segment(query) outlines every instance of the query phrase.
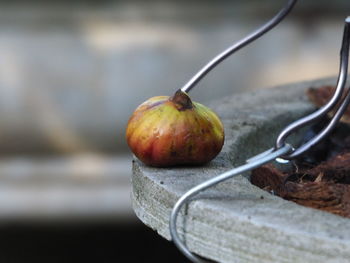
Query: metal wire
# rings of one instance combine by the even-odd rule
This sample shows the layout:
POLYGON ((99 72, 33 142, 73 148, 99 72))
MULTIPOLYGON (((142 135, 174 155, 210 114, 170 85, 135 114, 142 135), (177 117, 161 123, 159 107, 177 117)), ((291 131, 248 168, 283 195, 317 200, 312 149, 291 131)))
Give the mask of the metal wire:
MULTIPOLYGON (((247 171, 249 171, 288 153, 293 149, 290 145, 284 144, 283 146, 262 155, 255 157, 254 160, 244 165, 231 170, 209 180, 193 188, 186 193, 178 200, 173 209, 171 214, 169 227, 171 236, 173 241, 180 251, 190 260, 196 263, 200 263, 207 262, 190 252, 178 236, 176 225, 178 214, 182 207, 190 198, 204 190, 228 179, 247 171)), ((207 64, 193 77, 190 80, 181 90, 188 93, 197 83, 222 61, 234 53, 260 37, 269 31, 282 21, 289 13, 297 2, 297 0, 288 0, 287 4, 270 20, 265 24, 218 55, 207 64)))
POLYGON ((189 202, 192 197, 205 190, 233 177, 256 168, 280 157, 287 159, 295 158, 309 149, 320 141, 332 131, 341 118, 350 102, 350 91, 348 91, 333 117, 327 126, 316 136, 306 143, 295 149, 290 145, 285 142, 286 138, 293 132, 305 126, 318 120, 323 117, 336 106, 341 99, 345 88, 347 78, 349 54, 350 42, 350 16, 345 21, 343 40, 340 55, 341 55, 340 70, 337 82, 337 87, 335 93, 330 101, 323 107, 317 111, 287 126, 278 136, 275 147, 257 155, 249 159, 246 164, 219 175, 196 186, 188 191, 178 200, 173 209, 171 214, 169 228, 172 239, 175 244, 182 253, 191 261, 197 263, 203 263, 207 262, 189 251, 185 244, 181 240, 177 231, 177 220, 179 212, 184 205, 189 202))
POLYGON ((255 160, 239 167, 233 169, 204 182, 191 189, 183 195, 181 197, 176 203, 172 211, 170 219, 170 223, 169 227, 171 236, 173 241, 178 248, 187 258, 193 262, 198 263, 203 263, 208 262, 190 252, 186 246, 181 240, 178 234, 177 229, 177 219, 179 212, 185 203, 186 204, 190 198, 205 190, 233 177, 256 168, 290 152, 292 149, 291 145, 285 144, 284 146, 277 150, 263 156, 259 158, 255 158, 255 160))
MULTIPOLYGON (((336 90, 333 96, 327 104, 315 112, 296 121, 287 126, 278 136, 276 141, 275 148, 277 149, 283 146, 288 136, 292 134, 295 131, 303 127, 319 120, 332 110, 337 104, 341 99, 344 92, 345 87, 347 78, 348 70, 349 51, 350 39, 350 17, 346 17, 342 45, 340 55, 340 69, 337 84, 336 90)), ((348 106, 350 101, 350 93, 348 92, 331 120, 327 126, 318 134, 313 138, 304 144, 295 149, 293 152, 286 156, 283 156, 284 159, 292 159, 302 154, 318 143, 323 139, 333 130, 348 106)))
MULTIPOLYGON (((287 160, 292 159, 302 154, 318 143, 334 129, 350 102, 350 91, 348 91, 339 107, 337 109, 332 119, 322 131, 309 141, 295 149, 290 145, 286 143, 286 139, 295 131, 303 127, 319 120, 336 107, 343 96, 347 78, 349 57, 350 39, 350 16, 345 21, 344 33, 340 55, 340 67, 336 90, 330 101, 324 106, 315 112, 292 123, 285 128, 278 136, 276 142, 275 147, 268 150, 249 159, 246 164, 238 167, 219 175, 196 186, 185 193, 176 203, 171 214, 169 227, 171 238, 180 251, 190 260, 195 263, 203 263, 207 262, 189 251, 189 250, 179 237, 177 230, 177 221, 178 215, 182 207, 194 196, 205 190, 233 177, 261 166, 277 158, 282 157, 287 160)), ((226 58, 266 33, 279 23, 289 13, 298 0, 289 0, 284 8, 274 17, 270 21, 217 56, 206 65, 181 89, 184 92, 188 92, 205 76, 216 66, 226 58)))
POLYGON ((181 88, 182 91, 187 93, 205 76, 214 68, 221 62, 234 53, 249 44, 263 35, 269 31, 282 21, 288 14, 296 4, 297 0, 289 0, 286 5, 277 13, 278 14, 265 24, 256 30, 227 49, 218 55, 207 64, 194 76, 181 88))

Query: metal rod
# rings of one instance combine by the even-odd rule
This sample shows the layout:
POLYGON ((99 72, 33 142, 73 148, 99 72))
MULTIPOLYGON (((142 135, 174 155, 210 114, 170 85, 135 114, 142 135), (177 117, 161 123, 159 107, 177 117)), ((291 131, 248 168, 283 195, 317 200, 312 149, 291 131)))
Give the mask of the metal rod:
POLYGON ((292 149, 291 145, 286 144, 279 149, 268 154, 264 154, 261 158, 257 158, 257 156, 261 156, 260 154, 253 158, 251 158, 255 160, 243 165, 238 167, 219 175, 200 184, 194 187, 184 194, 175 204, 171 214, 169 228, 172 240, 181 252, 190 260, 195 263, 203 263, 207 262, 190 252, 186 246, 182 241, 179 236, 177 230, 177 221, 178 215, 183 205, 187 203, 189 199, 203 191, 217 184, 248 171, 252 170, 277 158, 289 153, 292 149))
MULTIPOLYGON (((295 131, 320 119, 323 117, 333 109, 341 99, 344 92, 347 78, 348 70, 349 55, 350 35, 350 17, 346 17, 342 45, 340 55, 340 67, 336 90, 333 96, 329 102, 324 106, 318 110, 294 122, 289 125, 279 134, 275 144, 275 148, 280 148, 285 144, 287 137, 295 131)), ((343 101, 343 102, 330 122, 319 134, 303 145, 295 149, 292 153, 287 156, 282 157, 285 159, 292 159, 302 154, 318 143, 333 130, 340 119, 346 108, 349 103, 349 94, 343 101)))
POLYGON ((265 24, 259 28, 224 51, 218 55, 207 64, 181 88, 182 91, 187 93, 205 76, 214 68, 221 62, 234 53, 249 44, 263 35, 269 31, 277 25, 287 16, 294 6, 298 0, 288 0, 287 4, 270 20, 265 24))
MULTIPOLYGON (((289 145, 285 144, 283 147, 254 157, 249 163, 231 170, 213 178, 193 188, 186 193, 178 200, 173 209, 171 214, 169 227, 171 236, 173 241, 180 251, 190 260, 196 263, 200 263, 207 262, 190 252, 180 238, 177 232, 177 217, 183 205, 188 202, 189 199, 195 195, 217 184, 242 173, 258 167, 290 152, 293 148, 289 145)), ((234 53, 260 37, 269 31, 282 21, 289 13, 297 2, 297 0, 288 0, 287 4, 270 20, 265 24, 218 55, 207 64, 194 76, 190 80, 186 85, 181 88, 182 91, 188 93, 196 84, 222 61, 234 53)))

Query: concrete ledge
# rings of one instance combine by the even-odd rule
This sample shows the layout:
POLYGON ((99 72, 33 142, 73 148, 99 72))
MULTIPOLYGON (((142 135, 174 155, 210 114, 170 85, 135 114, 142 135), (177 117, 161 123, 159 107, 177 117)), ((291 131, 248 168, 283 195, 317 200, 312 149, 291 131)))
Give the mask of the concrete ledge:
MULTIPOLYGON (((350 254, 350 220, 320 211, 303 207, 271 195, 250 184, 248 178, 243 175, 223 183, 203 193, 187 207, 180 216, 178 221, 179 229, 191 251, 210 259, 223 262, 349 262, 350 254)), ((305 82, 272 89, 262 90, 251 93, 238 95, 221 100, 213 107, 221 117, 225 125, 226 137, 224 149, 216 159, 205 167, 187 168, 159 169, 147 167, 135 160, 133 164, 132 190, 133 208, 140 220, 166 238, 170 238, 168 228, 169 217, 172 207, 181 195, 192 187, 218 174, 242 163, 245 159, 271 147, 280 129, 290 122, 315 109, 307 101, 304 92, 308 87, 335 83, 334 78, 312 82, 305 82)))

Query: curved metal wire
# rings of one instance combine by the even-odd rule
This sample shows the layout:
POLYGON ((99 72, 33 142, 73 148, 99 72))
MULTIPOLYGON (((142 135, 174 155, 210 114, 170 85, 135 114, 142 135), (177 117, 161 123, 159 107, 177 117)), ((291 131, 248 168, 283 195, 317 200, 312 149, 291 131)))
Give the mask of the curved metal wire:
POLYGON ((256 168, 290 152, 292 149, 291 145, 285 144, 284 146, 277 150, 271 152, 262 156, 258 155, 254 157, 254 161, 252 161, 244 165, 238 167, 219 175, 200 184, 194 187, 187 192, 178 200, 173 209, 171 214, 169 227, 172 240, 178 248, 187 258, 193 262, 198 263, 205 263, 206 261, 197 256, 190 252, 186 246, 182 241, 179 236, 177 230, 177 221, 178 215, 183 205, 187 203, 189 199, 201 192, 219 183, 229 179, 233 177, 256 168))
POLYGON ((218 55, 207 64, 194 76, 181 88, 182 91, 187 93, 205 76, 222 61, 231 55, 235 52, 246 46, 263 35, 269 31, 282 21, 288 14, 296 4, 297 0, 289 0, 286 5, 286 6, 281 9, 272 19, 262 26, 224 51, 218 55))
MULTIPOLYGON (((309 115, 302 118, 294 122, 289 125, 279 134, 275 145, 276 150, 281 147, 285 144, 287 137, 295 131, 301 128, 319 120, 332 110, 337 104, 341 99, 344 92, 345 87, 347 78, 348 70, 349 55, 350 35, 350 17, 346 17, 342 45, 340 55, 340 69, 337 84, 336 90, 333 96, 329 102, 324 106, 318 110, 309 115)), ((348 93, 342 103, 329 123, 320 133, 306 143, 302 145, 295 149, 292 153, 287 156, 282 157, 285 159, 292 159, 302 154, 318 143, 333 130, 348 106, 350 101, 350 94, 348 93)))
MULTIPOLYGON (((169 227, 171 236, 173 241, 178 248, 187 258, 196 263, 203 263, 205 261, 190 252, 178 236, 176 225, 178 214, 184 204, 192 197, 210 187, 244 172, 251 170, 260 166, 290 152, 293 148, 286 144, 283 147, 258 157, 254 158, 254 160, 244 165, 231 170, 207 181, 193 188, 186 193, 178 200, 173 209, 171 214, 169 227)), ((287 4, 270 20, 265 24, 218 55, 207 64, 194 76, 190 80, 186 85, 181 88, 182 91, 188 93, 197 83, 222 61, 234 53, 260 37, 269 31, 282 21, 289 13, 297 2, 297 0, 288 0, 287 4)))
POLYGON ((294 131, 309 124, 318 120, 334 108, 341 99, 345 88, 347 76, 350 44, 350 16, 345 21, 344 33, 341 51, 341 57, 340 70, 335 93, 330 101, 323 107, 317 111, 287 126, 280 134, 277 139, 275 148, 270 149, 247 160, 247 164, 240 166, 204 182, 194 187, 187 192, 178 200, 173 209, 171 214, 169 227, 171 236, 173 241, 178 248, 187 258, 196 263, 205 263, 206 261, 190 252, 186 246, 181 240, 177 231, 177 221, 178 215, 181 209, 192 197, 209 188, 219 183, 238 175, 256 168, 280 157, 287 159, 291 159, 305 152, 325 137, 336 125, 345 111, 350 102, 350 91, 348 91, 340 106, 329 123, 319 134, 303 145, 296 149, 285 142, 285 139, 294 131))

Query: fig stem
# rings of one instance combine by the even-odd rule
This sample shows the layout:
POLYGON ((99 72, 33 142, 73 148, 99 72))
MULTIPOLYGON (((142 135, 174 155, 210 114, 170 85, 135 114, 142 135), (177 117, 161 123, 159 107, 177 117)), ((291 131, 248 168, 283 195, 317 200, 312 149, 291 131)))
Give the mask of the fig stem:
POLYGON ((176 92, 173 96, 168 99, 175 104, 176 108, 180 111, 188 110, 193 108, 193 104, 192 101, 186 92, 184 92, 180 89, 176 91, 176 92))

